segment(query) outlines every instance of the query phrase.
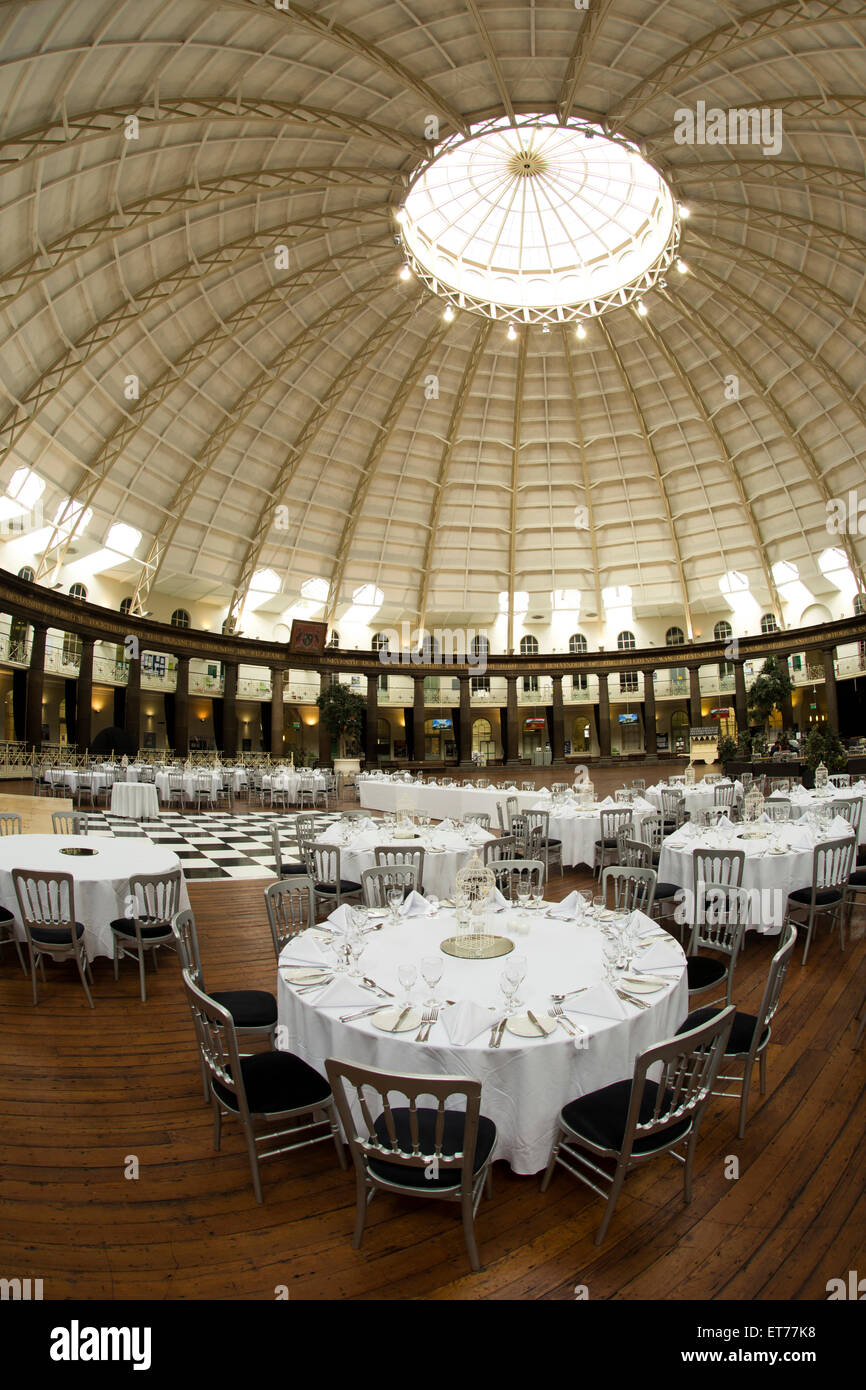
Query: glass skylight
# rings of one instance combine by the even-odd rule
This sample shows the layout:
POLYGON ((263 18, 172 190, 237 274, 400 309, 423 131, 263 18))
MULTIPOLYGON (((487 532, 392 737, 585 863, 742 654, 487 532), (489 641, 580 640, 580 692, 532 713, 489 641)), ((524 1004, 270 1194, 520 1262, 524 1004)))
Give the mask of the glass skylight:
POLYGON ((679 243, 680 217, 668 184, 630 141, 605 136, 598 128, 577 119, 562 125, 552 116, 520 116, 514 125, 502 117, 472 127, 469 137, 455 136, 440 144, 416 173, 397 216, 407 259, 421 279, 455 306, 499 318, 533 322, 591 317, 639 298, 662 276, 674 258, 679 243))

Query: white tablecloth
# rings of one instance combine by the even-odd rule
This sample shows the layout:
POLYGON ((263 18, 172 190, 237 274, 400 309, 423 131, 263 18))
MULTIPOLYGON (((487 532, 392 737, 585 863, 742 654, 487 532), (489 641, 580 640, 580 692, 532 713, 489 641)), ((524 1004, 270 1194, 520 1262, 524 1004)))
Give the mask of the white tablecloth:
MULTIPOLYGON (((109 922, 125 915, 126 899, 129 894, 129 875, 165 873, 180 867, 180 860, 173 852, 145 841, 95 836, 20 835, 0 838, 0 902, 13 913, 16 936, 23 941, 24 935, 11 874, 13 867, 73 874, 76 918, 85 925, 85 948, 89 960, 97 956, 113 957, 113 942, 109 922), (96 855, 85 857, 63 855, 62 849, 79 846, 95 849, 96 855)), ((181 909, 190 907, 186 883, 181 881, 181 909)))
MULTIPOLYGON (((796 784, 790 793, 774 793, 767 799, 771 801, 790 800, 798 814, 805 814, 810 811, 841 801, 866 798, 866 784, 859 782, 849 788, 830 788, 825 793, 807 789, 800 784, 796 784)), ((858 845, 866 844, 866 805, 861 812, 858 845)))
POLYGON ((111 793, 111 811, 115 814, 136 819, 153 819, 159 817, 159 804, 156 786, 152 784, 132 782, 114 783, 111 793))
POLYGON ((456 889, 456 873, 477 853, 479 861, 482 857, 483 845, 495 837, 478 826, 476 839, 471 843, 463 836, 451 831, 433 830, 426 838, 402 839, 388 833, 380 823, 376 828, 354 835, 348 845, 342 845, 337 827, 328 827, 317 836, 318 843, 339 845, 341 853, 341 875, 345 879, 361 882, 361 871, 375 866, 375 848, 386 846, 398 849, 423 847, 425 851, 422 887, 427 893, 439 897, 453 897, 456 889))
POLYGON ((729 841, 712 829, 695 833, 696 827, 686 825, 663 841, 658 871, 658 881, 674 883, 690 891, 693 887, 693 851, 698 848, 728 848, 745 851, 747 856, 743 868, 742 888, 760 893, 760 919, 753 928, 762 934, 777 935, 782 927, 788 894, 792 891, 812 886, 814 834, 805 826, 784 824, 778 836, 770 826, 746 822, 729 841), (773 852, 772 846, 780 840, 794 846, 780 853, 773 852))
POLYGON ((593 866, 595 853, 595 842, 601 838, 601 809, 625 809, 632 811, 634 826, 634 838, 641 838, 641 829, 645 815, 653 813, 653 807, 643 800, 620 807, 614 803, 609 806, 598 804, 586 809, 575 806, 552 810, 543 800, 537 800, 531 809, 550 811, 549 827, 551 838, 558 839, 562 842, 563 862, 564 866, 586 865, 593 866))
MULTIPOLYGON (((280 1046, 300 1056, 324 1075, 324 1059, 332 1056, 399 1073, 470 1076, 482 1081, 481 1111, 496 1123, 498 1134, 493 1158, 506 1160, 517 1174, 534 1174, 547 1164, 561 1107, 571 1100, 633 1074, 636 1054, 674 1034, 689 1012, 685 971, 654 995, 641 996, 651 1005, 644 1011, 625 1004, 627 1018, 611 1019, 574 1013, 571 1017, 589 1031, 586 1046, 580 1048, 557 1026, 548 1038, 525 1040, 505 1031, 500 1050, 488 1048, 489 1028, 463 1048, 451 1043, 441 1021, 432 1027, 429 1044, 414 1043, 415 1031, 395 1036, 377 1030, 367 1018, 343 1025, 339 1014, 358 1011, 347 1007, 318 1009, 315 994, 298 996, 280 977, 278 987, 280 1046)), ((518 998, 537 1014, 550 1008, 549 994, 602 980, 602 937, 597 929, 539 915, 533 920, 529 936, 514 936, 517 948, 526 955, 529 967, 518 998)), ((439 954, 439 943, 456 932, 454 913, 442 911, 434 917, 413 917, 369 935, 361 972, 402 998, 396 970, 402 962, 420 963, 423 956, 439 954)), ((437 992, 439 999, 468 1000, 502 1010, 503 996, 498 984, 504 960, 463 961, 442 953, 444 970, 437 992)), ((494 931, 510 937, 508 910, 494 916, 494 931)), ((677 943, 671 938, 670 958, 682 963, 684 959, 677 943)), ((428 997, 422 980, 415 990, 416 1001, 428 997)), ((294 945, 289 942, 282 956, 292 960, 294 945)))
MULTIPOLYGON (((702 782, 692 787, 674 787, 661 783, 647 788, 643 795, 658 812, 662 810, 661 790, 669 790, 682 793, 684 798, 685 811, 690 815, 700 811, 708 810, 714 808, 714 788, 712 784, 708 786, 702 782)), ((735 781, 735 803, 739 803, 743 797, 743 787, 741 781, 735 781)), ((730 785, 730 781, 725 781, 714 785, 730 785)))
MULTIPOLYGON (((73 796, 77 795, 80 777, 80 770, 66 769, 55 769, 47 771, 47 780, 53 784, 64 784, 73 796)), ((91 775, 94 794, 100 791, 106 784, 106 775, 104 771, 94 770, 91 775)))
MULTIPOLYGON (((208 776, 212 795, 215 801, 218 790, 222 783, 222 774, 205 768, 191 772, 184 772, 182 779, 184 800, 191 802, 196 799, 196 778, 204 773, 208 776)), ((155 784, 161 801, 167 801, 169 793, 169 776, 166 772, 156 774, 155 784)))
MULTIPOLYGON (((263 775, 262 782, 264 789, 273 788, 277 790, 286 790, 290 801, 296 803, 301 776, 298 771, 279 767, 274 773, 263 775)), ((325 778, 319 773, 307 774, 306 776, 314 791, 322 791, 325 787, 325 778)))
POLYGON ((484 789, 453 787, 439 787, 426 784, 403 784, 364 778, 358 782, 361 807, 383 811, 395 811, 399 805, 410 800, 416 813, 431 814, 435 819, 458 818, 470 813, 489 813, 492 827, 498 826, 497 803, 501 803, 504 810, 508 797, 516 797, 521 811, 529 809, 539 798, 539 791, 522 792, 500 786, 484 789))

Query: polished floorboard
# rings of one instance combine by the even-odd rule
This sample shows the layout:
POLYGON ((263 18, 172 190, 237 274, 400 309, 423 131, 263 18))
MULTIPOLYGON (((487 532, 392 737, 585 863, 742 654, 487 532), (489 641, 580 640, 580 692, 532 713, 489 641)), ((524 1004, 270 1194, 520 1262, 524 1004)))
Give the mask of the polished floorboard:
MULTIPOLYGON (((127 960, 116 983, 109 960, 95 962, 94 1011, 89 1010, 71 966, 51 965, 36 1009, 13 950, 0 951, 0 1268, 6 1276, 43 1278, 45 1299, 272 1299, 283 1284, 292 1299, 574 1299, 576 1286, 586 1286, 590 1299, 826 1299, 826 1282, 861 1266, 866 1208, 862 1161, 866 1123, 866 1040, 853 1052, 857 1010, 866 991, 865 917, 859 914, 843 955, 837 935, 821 928, 805 969, 796 953, 769 1049, 767 1096, 754 1089, 745 1139, 736 1138, 736 1100, 712 1100, 697 1151, 693 1201, 683 1205, 681 1166, 665 1157, 629 1176, 604 1246, 593 1245, 603 1202, 559 1169, 543 1196, 534 1177, 515 1177, 502 1162, 494 1166, 494 1197, 483 1200, 476 1220, 482 1272, 468 1269, 459 1219, 449 1206, 378 1196, 371 1205, 363 1247, 353 1252, 354 1180, 325 1145, 263 1164, 264 1205, 255 1203, 240 1128, 226 1121, 221 1154, 212 1150, 211 1110, 204 1105, 192 1029, 175 958, 165 951, 158 973, 148 972, 148 1003, 139 1003, 136 967, 127 960)), ((208 987, 275 987, 275 966, 260 881, 190 883, 208 987)), ((747 1011, 757 1009, 773 943, 750 935, 737 970, 736 1003, 747 1011)), ((550 896, 559 897, 590 878, 585 872, 553 876, 550 896)))

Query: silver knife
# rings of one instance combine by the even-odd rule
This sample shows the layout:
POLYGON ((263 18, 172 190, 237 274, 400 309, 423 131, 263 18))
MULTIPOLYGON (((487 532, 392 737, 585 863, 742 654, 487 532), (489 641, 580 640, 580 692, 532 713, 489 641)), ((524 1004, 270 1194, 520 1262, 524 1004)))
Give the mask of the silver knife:
POLYGON ((539 1023, 537 1019, 531 1010, 527 1010, 527 1017, 532 1024, 537 1028, 540 1035, 546 1036, 546 1031, 539 1023))
POLYGON ((625 1002, 629 1002, 641 1009, 646 1009, 650 1007, 648 1003, 628 994, 616 988, 615 992, 619 998, 625 1002))
POLYGON ((502 1037, 505 1029, 507 1020, 503 1018, 499 1025, 497 1036, 493 1046, 498 1049, 501 1045, 502 1037))
POLYGON ((339 1020, 344 1023, 375 1014, 381 1012, 383 1007, 381 1004, 376 1006, 370 1007, 348 1015, 342 1015, 339 1020))
POLYGON ((400 1025, 408 1014, 411 1012, 411 1005, 403 1009, 391 1031, 395 1032, 399 1031, 400 1025))

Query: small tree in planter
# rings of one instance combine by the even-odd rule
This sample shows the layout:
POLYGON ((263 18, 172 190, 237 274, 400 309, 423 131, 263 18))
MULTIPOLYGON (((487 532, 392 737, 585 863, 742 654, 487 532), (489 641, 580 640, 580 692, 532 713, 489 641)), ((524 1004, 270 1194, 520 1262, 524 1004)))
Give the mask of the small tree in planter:
POLYGON ((763 721, 767 722, 775 707, 781 711, 784 701, 791 695, 792 684, 786 663, 780 663, 777 658, 771 656, 766 659, 758 676, 754 682, 748 697, 749 706, 763 721))
POLYGON ((317 699, 320 717, 324 718, 329 733, 338 740, 339 757, 347 757, 347 743, 350 738, 359 743, 366 707, 364 699, 342 683, 334 682, 323 689, 317 699))
POLYGON ((727 765, 736 759, 737 755, 737 744, 730 736, 725 736, 719 740, 717 754, 718 760, 724 769, 727 765))
POLYGON ((804 747, 805 761, 812 774, 822 761, 830 773, 844 771, 848 758, 838 735, 829 725, 814 727, 807 736, 804 747))

